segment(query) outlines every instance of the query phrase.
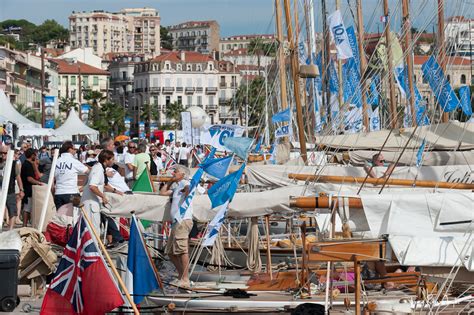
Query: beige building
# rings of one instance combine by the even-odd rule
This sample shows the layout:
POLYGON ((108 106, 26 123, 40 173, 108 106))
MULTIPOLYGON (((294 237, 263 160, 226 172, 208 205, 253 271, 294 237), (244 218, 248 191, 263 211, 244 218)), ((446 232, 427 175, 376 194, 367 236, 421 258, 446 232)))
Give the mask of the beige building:
POLYGON ((195 52, 181 51, 172 51, 145 62, 135 64, 133 79, 133 92, 130 97, 130 104, 129 111, 133 121, 132 129, 136 130, 138 121, 144 104, 150 103, 157 108, 160 114, 158 125, 169 124, 173 122, 172 118, 166 116, 166 109, 172 103, 177 102, 182 104, 184 108, 195 106, 202 107, 208 114, 212 123, 218 123, 235 117, 231 110, 231 101, 240 83, 240 75, 230 63, 217 61, 210 56, 195 52))
POLYGON ((173 39, 173 49, 176 50, 193 51, 205 54, 211 53, 214 51, 219 51, 219 40, 220 28, 218 22, 213 20, 211 21, 190 21, 168 27, 168 30, 173 39))
POLYGON ((72 48, 81 48, 92 47, 94 54, 101 56, 110 52, 131 52, 147 54, 153 56, 160 54, 160 18, 157 11, 151 8, 138 8, 136 9, 123 9, 117 13, 111 13, 103 11, 81 12, 74 12, 69 18, 70 44, 72 48))
POLYGON ((271 34, 261 34, 257 35, 254 34, 250 35, 238 35, 220 38, 220 47, 219 52, 222 54, 230 52, 234 50, 243 49, 247 49, 251 41, 256 40, 260 40, 263 42, 270 42, 274 40, 275 36, 271 34))

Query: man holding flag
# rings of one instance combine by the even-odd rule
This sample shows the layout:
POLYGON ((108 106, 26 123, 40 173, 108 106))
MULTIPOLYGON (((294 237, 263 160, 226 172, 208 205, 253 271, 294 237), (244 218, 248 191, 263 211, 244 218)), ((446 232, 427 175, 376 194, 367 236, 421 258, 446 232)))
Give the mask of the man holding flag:
POLYGON ((173 283, 173 285, 186 288, 190 286, 188 271, 189 269, 189 261, 188 246, 189 234, 193 226, 193 220, 192 205, 190 202, 182 218, 180 210, 181 206, 190 192, 190 184, 188 180, 190 172, 187 167, 180 165, 176 165, 173 174, 173 178, 161 188, 160 195, 171 197, 171 209, 172 227, 165 251, 169 256, 173 264, 176 268, 178 272, 178 278, 173 283))

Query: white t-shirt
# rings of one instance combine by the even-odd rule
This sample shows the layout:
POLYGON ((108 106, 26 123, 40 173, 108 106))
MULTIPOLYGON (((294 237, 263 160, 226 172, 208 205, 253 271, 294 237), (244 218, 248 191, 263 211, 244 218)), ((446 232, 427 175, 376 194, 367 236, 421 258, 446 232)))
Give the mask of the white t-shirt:
POLYGON ((161 157, 156 156, 153 160, 157 168, 157 172, 159 173, 159 171, 163 169, 163 162, 161 157))
POLYGON ((104 191, 105 179, 104 173, 104 169, 101 163, 96 163, 92 168, 89 175, 87 184, 85 185, 82 197, 82 201, 89 200, 94 201, 100 203, 100 199, 90 190, 90 185, 95 186, 102 192, 104 191))
MULTIPOLYGON (((186 186, 190 185, 189 181, 185 180, 181 180, 181 181, 172 185, 171 189, 173 192, 171 205, 170 212, 172 218, 172 222, 175 222, 179 215, 180 215, 179 208, 180 206, 183 202, 185 198, 185 194, 184 194, 183 190, 186 186)), ((191 204, 188 210, 186 216, 182 219, 184 220, 188 219, 192 219, 192 214, 193 210, 192 208, 192 204, 191 204)))
POLYGON ((108 177, 108 182, 112 187, 121 192, 125 192, 130 191, 130 189, 127 185, 124 179, 121 175, 119 175, 121 174, 112 168, 107 168, 107 172, 109 172, 113 173, 113 177, 108 177))
POLYGON ((188 160, 188 156, 190 151, 190 149, 186 147, 180 147, 178 153, 178 161, 183 160, 188 160))
POLYGON ((135 154, 132 154, 128 152, 126 154, 125 152, 123 159, 124 157, 125 171, 125 179, 127 179, 128 180, 133 178, 133 170, 130 170, 127 165, 127 164, 131 164, 133 165, 135 157, 135 154))
POLYGON ((60 158, 58 158, 55 171, 56 188, 55 193, 56 195, 67 194, 79 194, 78 183, 78 174, 85 174, 88 170, 88 168, 74 157, 71 153, 62 153, 60 158))

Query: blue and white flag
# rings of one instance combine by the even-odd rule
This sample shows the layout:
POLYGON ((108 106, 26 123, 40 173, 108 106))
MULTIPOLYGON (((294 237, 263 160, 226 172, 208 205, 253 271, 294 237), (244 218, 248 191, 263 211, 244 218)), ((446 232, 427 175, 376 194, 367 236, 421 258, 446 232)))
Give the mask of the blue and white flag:
POLYGON ((216 158, 209 158, 202 162, 199 166, 201 168, 208 174, 216 178, 220 179, 224 177, 226 177, 225 176, 233 158, 232 156, 227 156, 227 157, 215 159, 216 158))
POLYGON ((291 117, 290 107, 286 109, 277 113, 272 116, 272 122, 274 123, 278 123, 290 121, 291 117))
POLYGON ((469 86, 461 86, 459 89, 460 100, 460 104, 463 112, 465 115, 470 116, 472 115, 471 94, 471 91, 469 86))
MULTIPOLYGON (((152 262, 146 250, 144 241, 142 237, 136 217, 133 214, 130 230, 130 235, 128 247, 127 266, 125 281, 126 286, 133 298, 135 304, 140 304, 146 295, 159 288, 158 278, 152 265, 152 262)), ((100 286, 100 282, 96 284, 100 286)))
POLYGON ((380 122, 379 111, 379 107, 376 107, 372 112, 370 115, 370 131, 376 131, 380 130, 380 122))
POLYGON ((192 201, 195 195, 197 188, 204 173, 203 169, 199 168, 193 176, 190 183, 188 196, 186 196, 179 209, 179 213, 180 215, 176 217, 176 220, 180 223, 182 222, 184 218, 188 218, 190 217, 189 212, 192 211, 192 201))
POLYGON ((220 151, 225 151, 228 149, 224 145, 223 141, 227 138, 238 137, 242 137, 244 130, 241 126, 233 125, 222 124, 220 125, 206 125, 201 128, 200 137, 200 143, 210 145, 220 151))
MULTIPOLYGON (((327 70, 329 73, 329 88, 331 93, 338 93, 339 87, 339 82, 335 65, 333 60, 330 60, 330 63, 327 70)), ((326 68, 323 68, 322 63, 322 54, 320 51, 316 57, 316 64, 318 67, 320 73, 323 74, 326 70, 326 68)))
POLYGON ((370 85, 369 90, 367 93, 367 103, 372 106, 378 106, 379 104, 379 93, 377 87, 380 81, 380 75, 376 75, 378 76, 373 77, 370 85))
POLYGON ((282 126, 281 126, 275 130, 275 138, 278 138, 290 136, 292 135, 292 129, 290 124, 282 126))
POLYGON ((353 54, 354 62, 356 63, 357 67, 359 70, 360 72, 360 60, 358 44, 355 32, 353 26, 351 26, 346 29, 346 30, 348 38, 351 48, 353 54))
POLYGON ((345 59, 352 58, 353 56, 349 40, 344 24, 341 13, 338 9, 328 17, 328 23, 333 41, 335 42, 337 54, 338 59, 345 59))
POLYGON ((342 71, 344 90, 343 96, 344 102, 348 102, 355 105, 359 108, 362 107, 362 96, 360 86, 360 69, 358 68, 354 58, 350 58, 342 67, 342 71))
POLYGON ((232 138, 227 138, 223 141, 226 148, 233 152, 238 156, 245 160, 247 159, 248 153, 253 142, 253 138, 241 137, 236 137, 232 138))
POLYGON ((441 68, 438 63, 432 55, 427 62, 422 65, 422 70, 424 78, 427 80, 441 108, 445 112, 450 112, 454 110, 458 107, 459 101, 456 95, 449 82, 446 78, 441 68))
POLYGON ((216 214, 209 224, 206 234, 203 241, 203 246, 211 246, 213 245, 218 234, 221 226, 225 218, 229 204, 232 200, 238 187, 242 175, 246 165, 245 162, 238 171, 230 174, 223 178, 211 187, 208 191, 208 195, 211 201, 213 210, 216 214))
POLYGON ((416 167, 420 167, 422 164, 422 160, 425 147, 426 141, 425 143, 425 139, 423 139, 422 143, 419 148, 417 154, 416 167))

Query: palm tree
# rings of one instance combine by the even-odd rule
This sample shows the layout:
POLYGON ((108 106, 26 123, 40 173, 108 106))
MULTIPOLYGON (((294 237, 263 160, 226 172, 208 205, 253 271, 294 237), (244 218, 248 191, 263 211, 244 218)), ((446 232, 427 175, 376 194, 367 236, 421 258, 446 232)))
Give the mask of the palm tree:
POLYGON ((260 69, 261 65, 261 56, 275 56, 277 47, 276 42, 269 42, 265 41, 261 38, 255 38, 249 43, 248 48, 248 53, 251 55, 256 55, 257 57, 257 61, 258 69, 260 69))
POLYGON ((97 124, 99 119, 101 118, 100 115, 100 104, 107 98, 99 91, 88 90, 84 96, 84 98, 91 106, 91 112, 89 117, 93 118, 92 119, 93 124, 97 124))
POLYGON ((20 114, 28 119, 37 123, 41 123, 42 119, 42 113, 32 108, 27 106, 24 104, 15 104, 15 108, 20 114))
POLYGON ((178 102, 174 102, 167 105, 165 113, 166 117, 175 121, 173 125, 176 130, 181 123, 181 112, 185 111, 185 110, 182 104, 178 102))
POLYGON ((158 121, 160 117, 160 113, 155 105, 148 102, 143 104, 143 109, 141 113, 140 119, 144 121, 145 121, 145 127, 146 133, 150 134, 151 137, 151 125, 152 121, 158 121))
POLYGON ((242 116, 246 109, 248 110, 248 125, 251 126, 258 125, 263 114, 265 109, 265 100, 266 96, 264 92, 264 87, 265 81, 263 77, 257 77, 251 81, 247 81, 247 83, 240 86, 237 91, 235 97, 236 105, 238 109, 241 122, 244 120, 242 116))
POLYGON ((77 112, 79 107, 75 100, 67 97, 61 97, 59 101, 59 111, 66 114, 66 116, 68 116, 71 109, 73 109, 77 112))

